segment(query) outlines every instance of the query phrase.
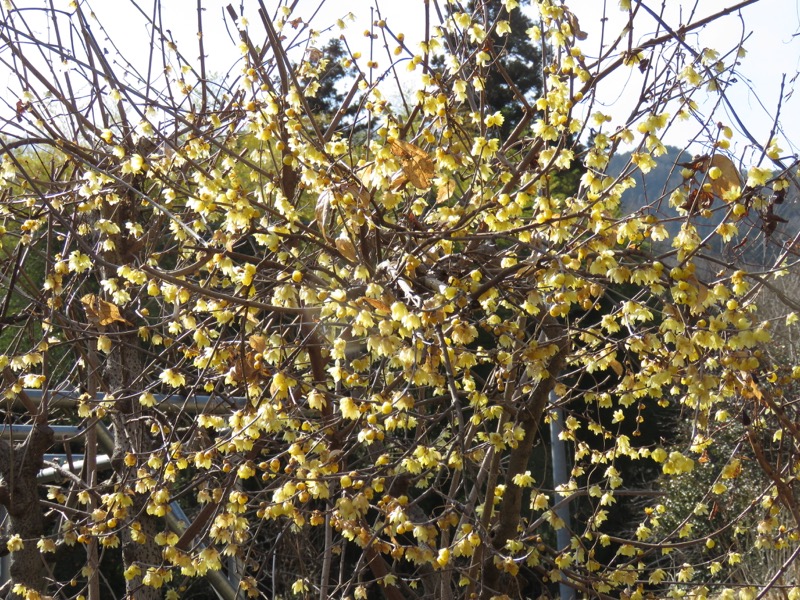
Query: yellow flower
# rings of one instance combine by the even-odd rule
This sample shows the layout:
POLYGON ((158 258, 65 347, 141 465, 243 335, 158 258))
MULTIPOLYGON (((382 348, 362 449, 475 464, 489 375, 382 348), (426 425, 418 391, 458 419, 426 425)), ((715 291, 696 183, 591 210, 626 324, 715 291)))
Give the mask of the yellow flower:
POLYGON ((42 387, 42 385, 46 379, 45 375, 31 374, 26 374, 23 379, 23 383, 26 388, 33 388, 38 389, 42 387))
POLYGON ((660 463, 665 461, 668 456, 666 452, 663 448, 657 448, 651 452, 651 458, 655 461, 660 463))
POLYGON ((484 121, 487 127, 500 126, 504 123, 504 118, 500 111, 498 111, 493 114, 486 117, 484 121))
POLYGON ((741 463, 740 459, 734 459, 724 467, 721 474, 721 479, 735 479, 740 475, 742 470, 741 463))
POLYGON ((185 385, 185 378, 181 373, 176 373, 171 369, 166 369, 159 375, 159 379, 164 383, 173 387, 179 387, 185 385))
POLYGON ((472 324, 464 322, 459 319, 455 319, 449 333, 455 343, 467 345, 471 343, 478 335, 478 331, 472 324))
POLYGON ((7 549, 11 552, 15 552, 24 549, 24 542, 18 534, 14 534, 8 539, 7 544, 7 549))
POLYGON ((322 410, 326 405, 326 399, 324 395, 317 390, 312 390, 307 397, 307 401, 310 408, 318 410, 322 410))
POLYGON ((247 479, 255 475, 256 471, 251 464, 246 463, 241 465, 240 465, 237 471, 237 474, 240 479, 247 479))
POLYGON ((535 482, 529 470, 524 473, 519 473, 513 477, 513 481, 517 486, 522 487, 529 487, 535 482))
POLYGON ((716 231, 723 239, 723 241, 727 242, 731 240, 738 232, 738 228, 732 223, 722 223, 717 227, 716 231))
POLYGON ((642 153, 632 153, 632 162, 638 166, 642 173, 647 173, 657 166, 657 164, 650 154, 642 153))
POLYGON ((694 467, 694 461, 677 451, 674 451, 669 454, 669 457, 662 469, 665 474, 674 474, 687 473, 692 471, 694 467))
POLYGON ((68 264, 69 270, 70 272, 81 273, 92 268, 92 263, 89 257, 76 250, 71 252, 69 257, 68 264))
POLYGON ((244 286, 248 286, 252 284, 253 278, 256 272, 256 267, 253 263, 248 263, 243 267, 241 275, 241 284, 244 286))
POLYGON ((307 591, 308 587, 304 579, 297 579, 292 585, 292 590, 293 594, 300 595, 307 591))
POLYGON ((143 157, 139 154, 134 154, 130 159, 129 166, 130 164, 130 172, 134 173, 138 173, 142 169, 144 165, 144 161, 143 157))
POLYGON ((749 187, 757 187, 765 184, 771 175, 771 171, 769 169, 757 167, 751 167, 748 172, 748 178, 746 184, 749 187))
POLYGON ((531 500, 531 508, 534 510, 545 510, 548 506, 548 497, 544 494, 538 494, 531 500))
POLYGON ((101 352, 107 354, 111 352, 111 340, 108 336, 100 335, 97 340, 97 349, 101 352))
POLYGON ((142 580, 144 585, 158 589, 164 584, 165 578, 165 572, 161 569, 150 567, 142 580))
POLYGON ((345 397, 340 400, 340 408, 342 415, 345 419, 349 419, 353 420, 357 419, 360 415, 360 411, 358 406, 355 402, 352 397, 345 397))
POLYGON ((436 562, 439 567, 444 567, 449 563, 450 557, 450 550, 447 548, 443 548, 439 550, 438 555, 436 559, 436 562))

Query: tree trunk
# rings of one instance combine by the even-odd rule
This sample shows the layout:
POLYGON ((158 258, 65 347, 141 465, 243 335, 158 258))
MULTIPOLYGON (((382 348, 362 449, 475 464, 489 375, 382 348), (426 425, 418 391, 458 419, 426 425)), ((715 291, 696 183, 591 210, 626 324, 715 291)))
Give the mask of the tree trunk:
MULTIPOLYGON (((46 571, 44 562, 37 546, 37 542, 44 533, 44 517, 38 494, 37 476, 43 465, 43 456, 53 443, 53 430, 45 424, 35 426, 30 436, 23 443, 13 446, 4 440, 0 440, 0 473, 4 481, 0 489, 0 502, 6 508, 9 518, 9 534, 19 536, 24 542, 24 547, 11 553, 12 560, 10 569, 11 586, 22 585, 29 589, 42 593, 46 591, 46 571)), ((8 598, 17 599, 25 596, 12 593, 8 598)))
MULTIPOLYGON (((527 434, 510 453, 508 465, 505 474, 506 489, 497 513, 497 521, 493 531, 492 546, 495 552, 502 552, 507 541, 516 535, 521 515, 523 489, 514 483, 513 478, 526 470, 530 459, 539 425, 544 414, 548 397, 565 365, 569 347, 568 332, 555 319, 546 318, 542 327, 549 343, 557 345, 558 350, 547 365, 548 377, 540 381, 529 395, 519 414, 519 423, 527 434)), ((511 594, 516 582, 513 577, 503 577, 503 572, 494 563, 494 552, 488 552, 484 560, 481 599, 486 600, 497 594, 511 594)))
MULTIPOLYGON (((100 383, 97 387, 113 395, 115 402, 108 414, 113 426, 114 444, 111 460, 118 488, 132 495, 133 504, 128 508, 127 520, 120 533, 124 569, 138 567, 140 574, 126 580, 126 598, 138 600, 159 600, 164 595, 160 589, 143 584, 148 569, 162 565, 162 551, 155 541, 155 535, 164 528, 159 518, 147 513, 146 507, 150 498, 150 491, 139 493, 135 489, 139 459, 153 451, 153 442, 148 423, 138 398, 145 385, 144 376, 147 366, 136 330, 131 331, 129 325, 122 327, 116 322, 105 326, 103 332, 113 340, 113 345, 100 372, 100 383), (124 461, 127 454, 137 456, 137 463, 130 466, 124 461)), ((102 254, 106 264, 99 267, 102 279, 113 279, 117 272, 112 266, 136 262, 143 252, 141 245, 122 233, 110 237, 113 241, 113 249, 102 254)), ((102 215, 116 224, 121 232, 126 231, 126 222, 139 223, 141 206, 138 195, 130 192, 118 205, 103 205, 102 215)), ((140 175, 130 179, 131 187, 138 190, 144 185, 140 175)))
MULTIPOLYGON (((114 430, 114 447, 112 462, 120 488, 134 488, 137 475, 137 466, 126 466, 125 456, 129 453, 139 456, 150 451, 152 444, 147 423, 143 417, 138 398, 139 378, 143 372, 144 368, 136 334, 125 333, 117 336, 116 344, 107 361, 103 379, 117 401, 110 415, 114 430)), ((143 494, 136 493, 133 498, 133 504, 129 509, 129 523, 121 531, 123 561, 125 570, 134 565, 140 569, 141 574, 126 581, 126 597, 138 600, 159 600, 162 596, 161 590, 142 584, 149 567, 158 567, 162 561, 162 552, 153 539, 161 529, 158 517, 147 514, 146 507, 150 493, 143 494)))

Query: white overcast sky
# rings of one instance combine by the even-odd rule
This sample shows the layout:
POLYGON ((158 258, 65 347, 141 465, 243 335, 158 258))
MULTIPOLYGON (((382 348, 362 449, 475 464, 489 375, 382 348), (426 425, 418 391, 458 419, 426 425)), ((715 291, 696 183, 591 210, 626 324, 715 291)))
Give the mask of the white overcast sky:
MULTIPOLYGON (((800 151, 800 96, 791 94, 800 83, 794 79, 800 69, 800 0, 762 0, 742 11, 742 19, 736 13, 700 31, 688 41, 723 51, 733 48, 743 33, 750 36, 744 46, 748 52, 739 67, 740 80, 730 98, 741 118, 759 141, 767 141, 779 98, 782 75, 786 75, 785 92, 791 95, 782 105, 783 141, 781 145, 788 154, 800 151)), ((242 7, 254 31, 263 36, 257 13, 258 3, 254 0, 203 0, 205 36, 209 70, 218 74, 226 72, 238 55, 225 24, 224 7, 231 3, 238 12, 242 7)), ((89 4, 123 54, 144 61, 147 55, 149 34, 142 19, 129 0, 93 0, 89 4)), ((318 30, 350 12, 356 17, 345 33, 353 46, 367 53, 367 41, 363 33, 377 13, 370 10, 377 4, 370 0, 327 0, 311 23, 318 30)), ((192 61, 198 56, 196 0, 161 0, 163 21, 177 41, 182 52, 192 61)), ((590 37, 580 45, 588 55, 596 55, 600 45, 600 28, 604 4, 608 13, 607 31, 620 27, 625 15, 618 10, 618 0, 570 0, 569 5, 590 37)), ((380 0, 381 15, 395 32, 404 32, 410 41, 419 36, 424 20, 424 0, 380 0)), ((622 119, 630 105, 630 99, 638 94, 637 70, 603 83, 603 111, 622 119)), ((733 4, 735 0, 667 0, 667 20, 676 28, 692 9, 696 20, 733 4)), ((685 127, 672 130, 666 141, 674 145, 685 146, 697 126, 690 122, 685 127)), ((644 14, 636 26, 634 43, 643 40, 656 29, 656 22, 644 14)), ((320 5, 320 0, 300 0, 295 14, 307 20, 320 5)), ((43 7, 48 3, 41 0, 14 0, 15 6, 43 7)), ((737 136, 734 151, 744 153, 746 142, 743 136, 737 136)), ((153 0, 139 0, 139 6, 152 11, 153 0)), ((646 0, 647 5, 657 10, 663 3, 659 0, 646 0)), ((68 10, 69 0, 54 0, 55 4, 68 10)), ((734 121, 721 113, 717 116, 735 128, 734 121)), ((263 0, 270 10, 277 5, 276 0, 263 0)), ((377 57, 382 67, 387 60, 384 54, 377 57)), ((41 33, 45 38, 49 33, 45 27, 41 33)), ((14 93, 10 86, 4 93, 14 93)), ((331 35, 340 33, 335 27, 331 35)))

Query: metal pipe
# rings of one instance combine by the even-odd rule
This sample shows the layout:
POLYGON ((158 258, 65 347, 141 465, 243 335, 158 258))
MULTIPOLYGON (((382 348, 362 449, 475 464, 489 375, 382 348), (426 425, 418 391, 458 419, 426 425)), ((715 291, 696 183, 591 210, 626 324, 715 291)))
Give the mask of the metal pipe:
MULTIPOLYGON (((174 395, 154 394, 156 401, 160 408, 171 411, 185 411, 195 414, 224 414, 229 412, 233 409, 238 409, 247 405, 247 399, 243 397, 231 397, 227 398, 222 396, 192 395, 187 397, 174 395)), ((78 404, 81 394, 78 390, 49 390, 49 408, 72 408, 78 404)), ((25 394, 36 404, 41 403, 44 393, 41 389, 24 389, 25 394)))
MULTIPOLYGON (((4 585, 10 581, 10 568, 11 558, 10 553, 0 556, 0 585, 4 585)), ((7 512, 5 507, 0 504, 0 524, 2 527, 1 531, 3 535, 8 535, 7 526, 7 512)))
POLYGON ((103 423, 98 421, 94 424, 97 434, 98 445, 102 447, 104 451, 110 455, 113 455, 114 451, 114 438, 109 430, 103 423))
MULTIPOLYGON (((26 439, 31 433, 33 429, 34 425, 14 425, 6 424, 0 426, 0 437, 8 440, 19 441, 26 439)), ((81 428, 76 426, 69 426, 51 425, 50 427, 54 433, 54 442, 63 442, 82 435, 85 431, 81 428)))
MULTIPOLYGON (((550 410, 553 416, 550 421, 550 430, 551 452, 554 488, 558 490, 558 486, 567 484, 569 480, 564 440, 560 440, 560 435, 564 430, 563 422, 564 418, 563 408, 557 407, 550 410)), ((556 515, 564 522, 564 526, 556 531, 557 549, 563 551, 569 548, 571 541, 571 520, 568 500, 555 509, 556 515)), ((575 589, 563 583, 563 575, 562 580, 559 584, 559 593, 561 600, 573 600, 575 596, 575 589)), ((557 399, 554 392, 550 394, 550 403, 554 405, 557 399)))
MULTIPOLYGON (((56 482, 61 475, 58 468, 48 467, 41 470, 37 476, 37 482, 41 484, 46 484, 56 482)), ((110 469, 112 465, 110 456, 103 454, 96 456, 96 467, 98 471, 110 469)), ((73 461, 71 469, 69 464, 62 465, 61 469, 68 470, 78 475, 83 468, 85 461, 83 460, 73 461)))
MULTIPOLYGON (((248 399, 240 397, 225 399, 219 396, 198 396, 184 397, 155 394, 156 400, 162 407, 174 411, 187 411, 193 413, 217 414, 229 412, 233 408, 240 408, 246 405, 248 399)), ((108 454, 96 454, 94 467, 97 472, 112 468, 111 459, 114 449, 114 436, 103 423, 99 421, 90 426, 96 437, 96 444, 108 454)), ((209 571, 205 575, 220 600, 237 600, 237 588, 219 571, 209 571)), ((171 530, 179 534, 183 532, 190 522, 178 503, 174 501, 165 518, 171 530)), ((49 391, 49 407, 73 407, 77 405, 80 395, 77 391, 49 391)), ((74 426, 53 426, 55 441, 62 442, 70 440, 85 442, 83 434, 88 430, 74 426)), ((28 425, 0 425, 0 437, 5 436, 12 440, 22 440, 27 438, 34 426, 28 425)), ((61 469, 49 467, 41 470, 37 477, 38 483, 45 484, 56 482, 61 474, 61 469)), ((87 457, 83 455, 75 455, 71 468, 69 464, 64 464, 62 468, 80 474, 87 457)), ((43 396, 42 390, 32 389, 24 391, 34 403, 41 403, 43 396)), ((54 461, 60 459, 66 460, 66 455, 49 454, 45 456, 54 461)), ((0 579, 3 577, 2 568, 5 564, 0 557, 0 579)))
MULTIPOLYGON (((237 590, 224 574, 220 571, 209 571, 204 575, 209 581, 218 597, 222 600, 236 600, 237 596, 237 590)), ((181 535, 191 523, 188 517, 177 502, 170 503, 171 511, 167 512, 165 518, 170 529, 176 534, 181 535)))

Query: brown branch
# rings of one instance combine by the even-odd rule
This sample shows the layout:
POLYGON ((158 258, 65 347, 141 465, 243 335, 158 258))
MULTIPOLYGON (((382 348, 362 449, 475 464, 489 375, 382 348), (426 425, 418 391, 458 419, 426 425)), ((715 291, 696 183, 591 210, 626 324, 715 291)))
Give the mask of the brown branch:
MULTIPOLYGON (((364 554, 368 565, 372 573, 378 581, 382 581, 390 572, 386 562, 382 556, 375 550, 374 546, 370 544, 364 550, 364 554)), ((407 600, 405 596, 401 593, 399 589, 391 585, 382 584, 380 588, 387 600, 407 600)))
MULTIPOLYGON (((508 465, 505 474, 505 491, 498 512, 498 521, 493 533, 492 545, 497 552, 503 549, 507 541, 516 534, 521 515, 523 488, 513 482, 515 476, 524 472, 529 462, 539 425, 545 410, 549 394, 553 390, 558 376, 565 366, 570 344, 564 326, 551 317, 546 317, 542 327, 548 341, 558 347, 557 353, 551 358, 547 367, 547 377, 539 382, 531 392, 520 412, 523 416, 519 424, 524 430, 526 435, 510 453, 508 465)), ((494 594, 502 572, 494 565, 494 556, 491 552, 484 560, 482 599, 487 600, 494 594)))
POLYGON ((774 469, 765 456, 762 446, 751 427, 747 432, 747 437, 759 465, 764 472, 774 484, 777 490, 779 499, 784 506, 792 515, 796 526, 800 526, 800 509, 797 504, 793 491, 780 474, 774 469))
POLYGON ((178 550, 187 550, 190 546, 194 538, 200 533, 219 507, 217 504, 209 502, 205 504, 198 514, 184 531, 175 546, 178 550))

